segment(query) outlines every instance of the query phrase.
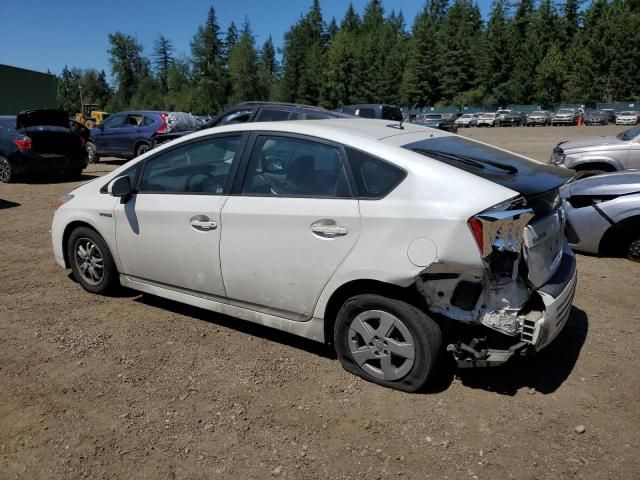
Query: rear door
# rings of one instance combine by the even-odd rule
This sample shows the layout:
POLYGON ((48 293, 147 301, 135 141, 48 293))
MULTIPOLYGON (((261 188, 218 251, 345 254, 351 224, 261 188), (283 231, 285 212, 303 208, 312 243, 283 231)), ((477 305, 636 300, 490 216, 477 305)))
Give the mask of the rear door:
POLYGON ((136 281, 158 285, 226 301, 226 297, 220 269, 219 246, 221 228, 220 214, 230 188, 229 183, 243 144, 243 137, 239 134, 227 134, 200 139, 159 152, 145 161, 139 177, 136 193, 126 203, 117 205, 115 209, 117 250, 123 274, 136 281))
POLYGON ((360 218, 358 201, 352 192, 346 171, 341 146, 302 136, 266 132, 253 135, 251 151, 243 161, 245 172, 239 176, 234 192, 222 209, 221 262, 225 286, 231 303, 247 308, 300 321, 310 318, 322 289, 355 245, 360 232, 360 218))

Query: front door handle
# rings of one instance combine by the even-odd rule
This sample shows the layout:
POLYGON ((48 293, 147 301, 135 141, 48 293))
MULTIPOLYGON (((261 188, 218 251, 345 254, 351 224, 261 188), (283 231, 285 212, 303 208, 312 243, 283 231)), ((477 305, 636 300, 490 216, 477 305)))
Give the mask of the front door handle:
POLYGON ((213 230, 217 228, 217 223, 208 217, 204 215, 196 215, 190 219, 190 223, 193 228, 200 231, 206 231, 213 230))
POLYGON ((311 224, 310 228, 312 232, 318 236, 325 238, 334 238, 347 235, 348 231, 348 228, 340 225, 333 219, 322 219, 324 220, 319 220, 311 224))

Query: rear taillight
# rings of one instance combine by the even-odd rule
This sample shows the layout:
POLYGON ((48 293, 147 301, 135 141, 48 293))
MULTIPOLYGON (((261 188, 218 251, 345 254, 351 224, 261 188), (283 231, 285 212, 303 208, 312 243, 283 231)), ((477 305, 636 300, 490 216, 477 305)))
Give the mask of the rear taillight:
POLYGON ((166 133, 168 129, 167 117, 167 113, 162 113, 160 114, 161 120, 161 124, 159 128, 157 129, 156 133, 166 133))
POLYGON ((79 137, 80 141, 80 145, 83 147, 85 146, 86 142, 86 141, 83 137, 79 137))
POLYGON ((483 252, 484 237, 483 236, 483 226, 481 221, 477 217, 473 217, 468 220, 468 224, 471 230, 477 245, 481 253, 483 252))
POLYGON ((32 150, 32 140, 28 137, 24 137, 20 139, 14 139, 13 142, 19 149, 24 150, 32 150))

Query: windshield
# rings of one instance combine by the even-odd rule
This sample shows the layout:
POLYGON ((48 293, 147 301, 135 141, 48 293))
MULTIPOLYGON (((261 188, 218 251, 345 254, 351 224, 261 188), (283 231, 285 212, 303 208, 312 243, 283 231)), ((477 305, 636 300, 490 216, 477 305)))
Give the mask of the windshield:
POLYGON ((639 136, 640 134, 640 126, 638 126, 625 131, 617 135, 616 138, 625 141, 631 140, 639 136))
POLYGON ((496 113, 500 115, 504 114, 508 114, 511 112, 508 110, 498 110, 496 113))
POLYGON ((571 109, 561 109, 556 113, 561 114, 572 114, 575 112, 571 109))
POLYGON ((625 116, 632 116, 636 115, 636 113, 632 111, 626 111, 622 112, 618 115, 625 116))
POLYGON ((480 117, 482 118, 485 119, 491 119, 495 117, 495 114, 489 113, 488 114, 484 114, 480 117))
POLYGON ((459 118, 472 118, 472 115, 470 114, 464 114, 459 118))
POLYGON ((546 115, 546 112, 544 111, 535 111, 531 113, 531 116, 537 116, 546 115))

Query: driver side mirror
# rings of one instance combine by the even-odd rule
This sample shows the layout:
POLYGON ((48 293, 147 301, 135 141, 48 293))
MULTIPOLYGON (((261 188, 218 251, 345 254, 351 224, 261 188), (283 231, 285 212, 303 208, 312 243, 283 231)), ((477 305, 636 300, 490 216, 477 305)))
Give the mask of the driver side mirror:
POLYGON ((125 203, 131 195, 133 191, 130 178, 127 175, 118 177, 113 180, 108 184, 107 189, 108 193, 112 196, 121 198, 121 203, 125 203))

